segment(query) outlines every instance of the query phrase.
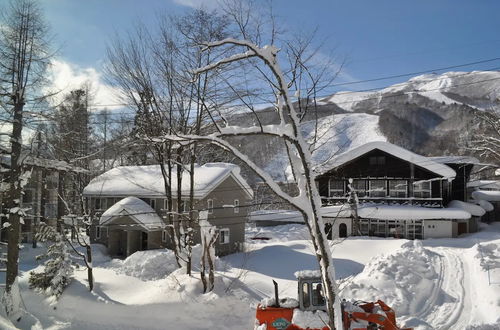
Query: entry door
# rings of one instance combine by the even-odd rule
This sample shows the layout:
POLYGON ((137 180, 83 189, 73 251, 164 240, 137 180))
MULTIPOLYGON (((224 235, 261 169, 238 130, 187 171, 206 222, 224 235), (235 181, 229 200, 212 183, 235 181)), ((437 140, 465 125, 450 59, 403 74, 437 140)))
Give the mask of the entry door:
POLYGON ((345 223, 341 223, 339 226, 339 237, 342 238, 346 238, 347 236, 347 225, 345 223))
POLYGON ((467 233, 467 223, 463 222, 459 222, 458 225, 458 235, 460 235, 466 233, 467 233))
POLYGON ((147 232, 140 232, 142 233, 141 238, 141 250, 147 250, 148 248, 148 236, 147 232))
POLYGON ((332 240, 332 225, 331 223, 327 223, 326 225, 325 223, 325 231, 327 238, 327 239, 332 240))

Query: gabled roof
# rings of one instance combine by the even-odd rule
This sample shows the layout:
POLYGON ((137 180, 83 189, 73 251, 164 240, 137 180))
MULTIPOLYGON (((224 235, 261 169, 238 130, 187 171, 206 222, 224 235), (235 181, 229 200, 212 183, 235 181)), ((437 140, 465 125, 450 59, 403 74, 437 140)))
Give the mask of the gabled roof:
POLYGON ((163 226, 163 222, 154 209, 151 208, 147 203, 136 197, 127 197, 117 202, 102 214, 98 224, 103 225, 109 225, 114 224, 113 220, 117 219, 123 216, 128 216, 138 224, 146 229, 160 228, 163 226))
POLYGON ((448 166, 438 163, 427 157, 416 154, 403 148, 387 142, 379 141, 374 142, 370 142, 339 155, 333 159, 328 164, 328 170, 334 169, 344 165, 371 151, 378 149, 397 158, 407 161, 438 175, 445 178, 454 179, 456 175, 455 171, 448 166))
MULTIPOLYGON (((93 179, 85 188, 83 192, 84 195, 111 196, 138 196, 142 197, 165 196, 165 188, 160 166, 158 165, 149 165, 145 166, 122 166, 114 168, 93 179)), ((240 174, 240 169, 237 165, 226 163, 208 163, 201 166, 195 166, 194 173, 194 197, 198 199, 204 198, 207 195, 228 177, 232 176, 251 199, 253 196, 253 191, 240 174)), ((189 173, 183 170, 182 181, 182 195, 188 197, 190 190, 190 184, 189 173)), ((173 194, 177 194, 177 179, 176 172, 173 170, 171 186, 173 194)))

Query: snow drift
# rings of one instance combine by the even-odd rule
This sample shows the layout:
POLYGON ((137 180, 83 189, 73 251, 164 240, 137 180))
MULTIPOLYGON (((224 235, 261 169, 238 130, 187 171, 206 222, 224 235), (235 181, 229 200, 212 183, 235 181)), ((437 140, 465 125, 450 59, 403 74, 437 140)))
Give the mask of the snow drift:
POLYGON ((380 255, 369 262, 361 273, 354 277, 353 281, 343 289, 343 298, 354 300, 375 301, 382 300, 397 311, 397 316, 408 316, 417 315, 419 311, 423 310, 428 298, 432 295, 438 275, 434 267, 436 254, 422 247, 421 241, 411 241, 402 245, 401 249, 390 255, 380 255))

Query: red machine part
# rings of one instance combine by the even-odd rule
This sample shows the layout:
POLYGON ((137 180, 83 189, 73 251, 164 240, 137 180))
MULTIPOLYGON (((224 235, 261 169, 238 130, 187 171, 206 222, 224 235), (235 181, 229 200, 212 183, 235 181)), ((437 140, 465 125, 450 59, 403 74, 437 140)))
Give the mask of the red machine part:
MULTIPOLYGON (((391 330, 412 330, 412 328, 399 328, 396 324, 395 312, 382 301, 379 300, 376 302, 365 303, 356 305, 365 311, 363 312, 355 312, 343 311, 343 330, 372 330, 376 329, 391 330), (366 327, 360 328, 352 328, 352 323, 362 320, 366 321, 370 324, 366 327), (375 309, 378 305, 384 314, 375 313, 375 309)), ((265 307, 258 305, 256 312, 257 325, 266 324, 266 330, 329 330, 326 326, 321 329, 315 328, 303 328, 296 325, 292 324, 293 312, 295 308, 269 307, 265 307)))
MULTIPOLYGON (((256 312, 256 319, 258 325, 266 324, 266 330, 306 330, 306 329, 297 326, 292 324, 293 312, 295 308, 271 307, 265 307, 258 305, 256 312)), ((319 329, 307 328, 307 330, 322 330, 328 330, 328 327, 324 327, 323 329, 319 329)))
POLYGON ((360 304, 356 305, 365 311, 363 312, 355 312, 343 311, 343 326, 345 330, 369 330, 373 329, 396 330, 412 330, 412 328, 399 328, 396 323, 395 311, 382 301, 378 300, 377 302, 373 302, 360 304), (369 323, 368 327, 358 328, 352 328, 352 323, 362 320, 369 323), (383 314, 376 312, 375 307, 379 306, 383 314))

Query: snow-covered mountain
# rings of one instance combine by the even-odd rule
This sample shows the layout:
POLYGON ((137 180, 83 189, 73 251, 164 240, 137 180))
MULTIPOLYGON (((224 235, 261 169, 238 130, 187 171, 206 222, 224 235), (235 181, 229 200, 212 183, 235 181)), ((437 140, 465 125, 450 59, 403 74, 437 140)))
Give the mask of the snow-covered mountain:
MULTIPOLYGON (((312 145, 314 161, 319 164, 336 154, 343 152, 367 142, 381 140, 388 141, 418 153, 431 156, 449 154, 462 154, 471 152, 464 149, 463 141, 477 130, 474 119, 478 111, 495 111, 500 109, 500 71, 475 71, 473 72, 452 72, 421 75, 410 79, 406 82, 393 85, 377 92, 342 92, 320 99, 316 112, 310 111, 304 118, 301 128, 304 135, 312 145), (316 117, 319 118, 316 126, 316 117), (314 137, 317 133, 316 143, 314 137)), ((257 137, 257 138, 242 140, 241 147, 278 179, 285 179, 288 165, 285 146, 277 140, 257 137)), ((278 119, 274 112, 267 110, 259 113, 259 119, 264 124, 276 123, 278 119)), ((254 115, 240 115, 237 119, 240 125, 251 125, 255 120, 254 115)))
POLYGON ((393 97, 406 97, 410 99, 416 95, 421 96, 430 100, 441 103, 448 104, 462 103, 477 109, 489 109, 495 101, 498 102, 500 97, 500 71, 474 71, 472 72, 449 72, 441 74, 426 74, 414 77, 405 82, 396 84, 375 92, 353 92, 351 91, 339 92, 320 100, 321 104, 334 104, 346 111, 364 111, 366 101, 371 104, 382 101, 384 98, 393 97))

